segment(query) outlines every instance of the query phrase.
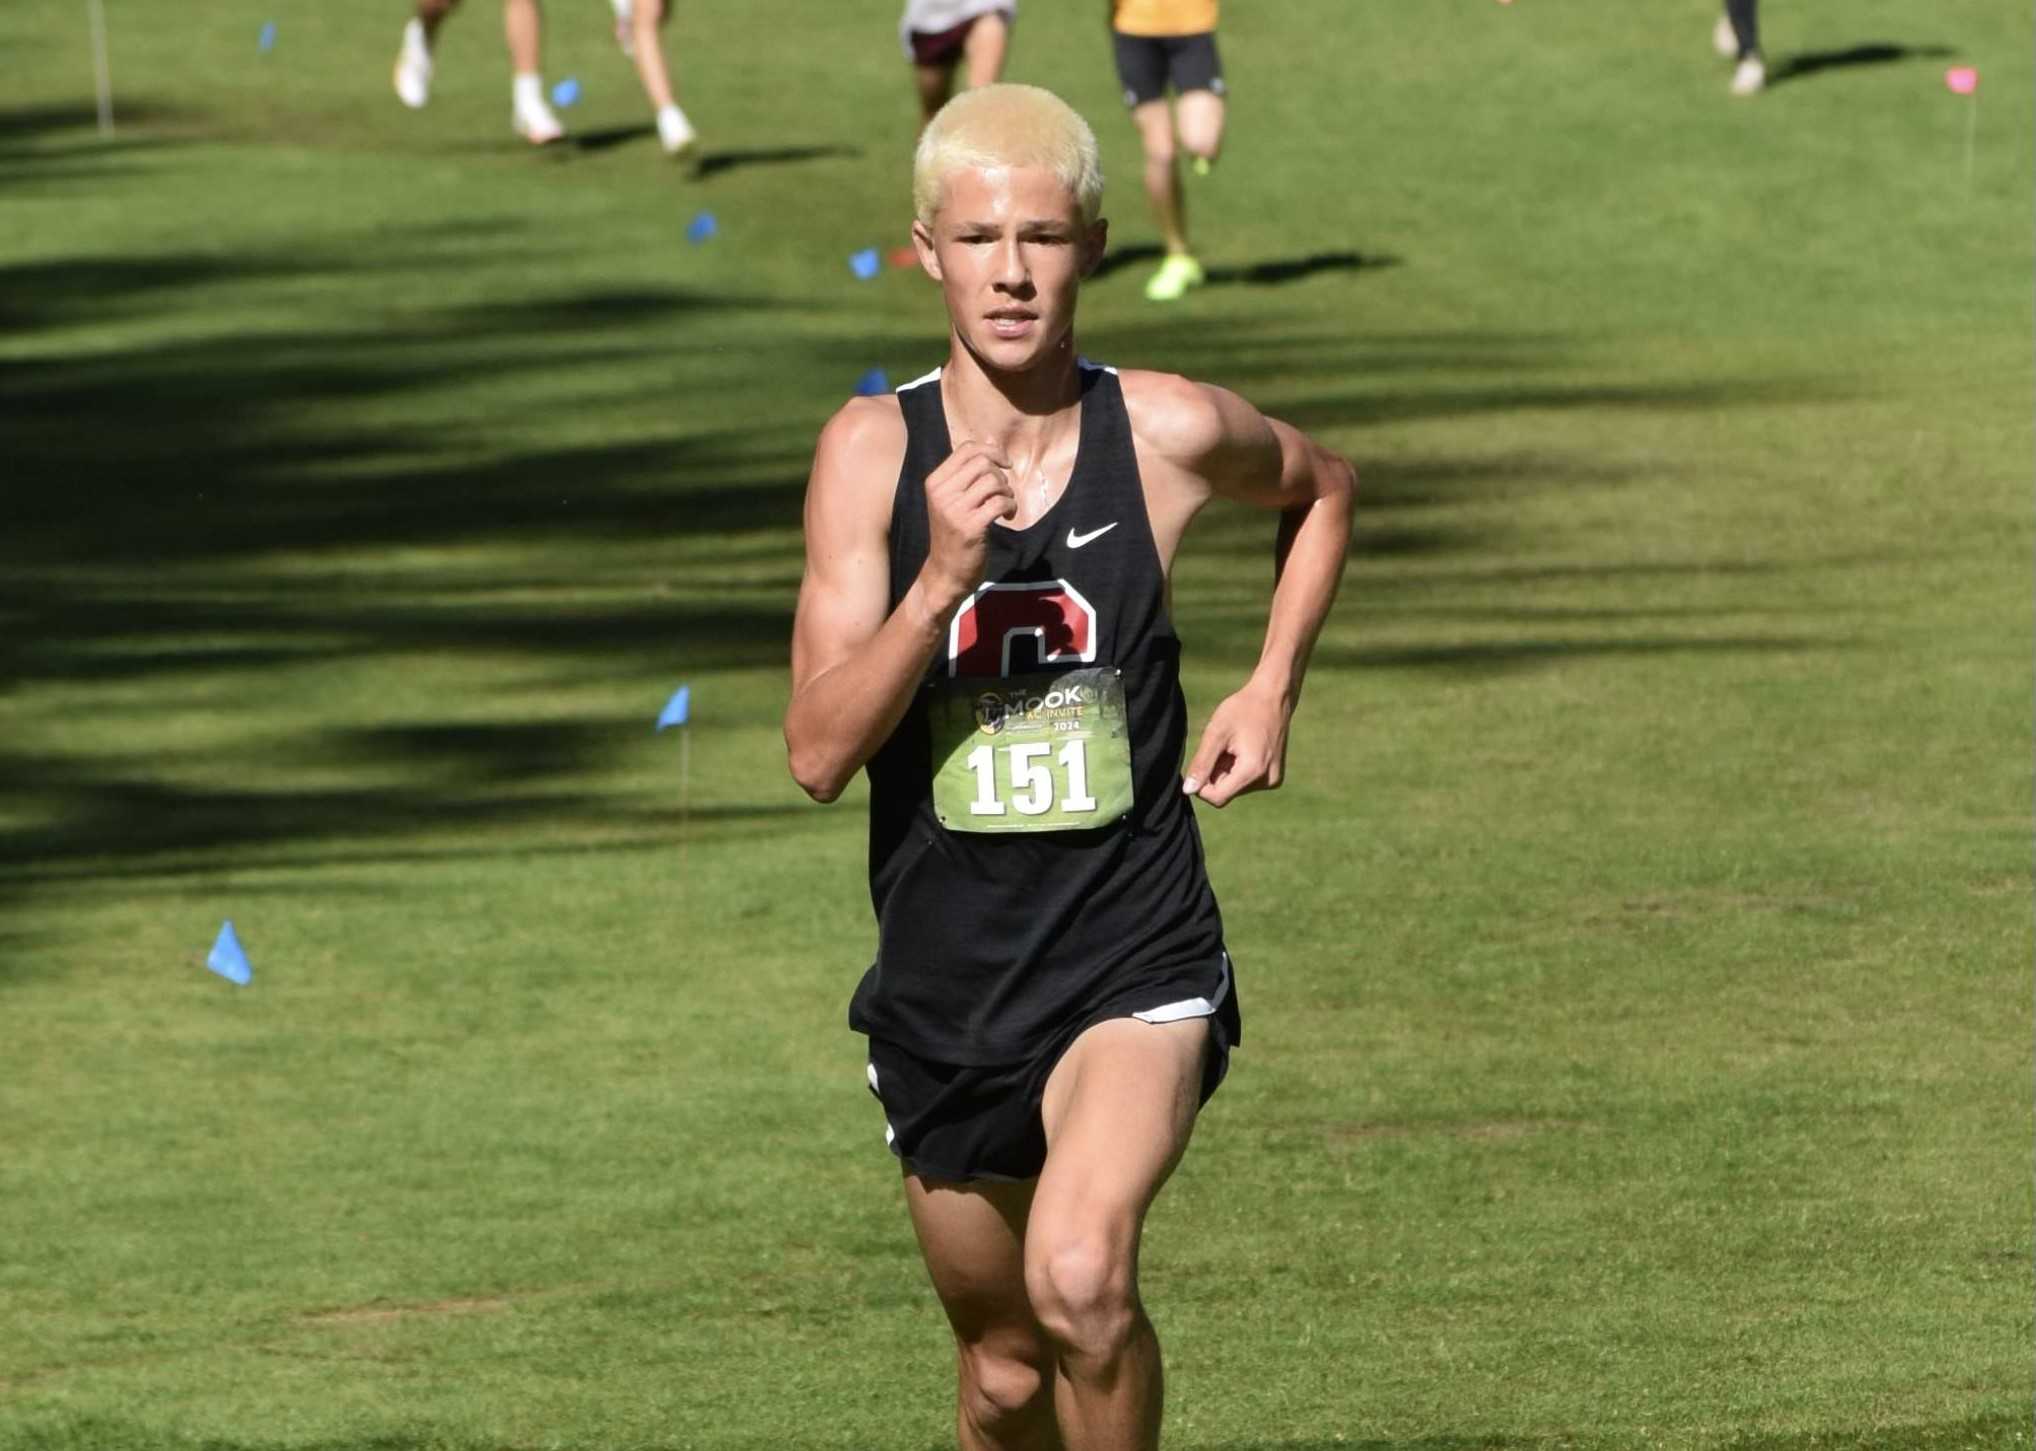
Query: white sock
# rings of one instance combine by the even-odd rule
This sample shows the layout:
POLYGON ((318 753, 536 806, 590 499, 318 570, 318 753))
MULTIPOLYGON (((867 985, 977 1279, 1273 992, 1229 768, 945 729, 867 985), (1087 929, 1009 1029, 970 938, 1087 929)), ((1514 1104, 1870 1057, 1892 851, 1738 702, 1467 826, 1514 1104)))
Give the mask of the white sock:
POLYGON ((429 56, 430 51, 429 41, 421 21, 413 17, 405 26, 403 42, 404 49, 429 56))
POLYGON ((519 73, 514 76, 512 94, 514 103, 519 107, 530 106, 542 107, 545 103, 543 80, 540 73, 519 73))

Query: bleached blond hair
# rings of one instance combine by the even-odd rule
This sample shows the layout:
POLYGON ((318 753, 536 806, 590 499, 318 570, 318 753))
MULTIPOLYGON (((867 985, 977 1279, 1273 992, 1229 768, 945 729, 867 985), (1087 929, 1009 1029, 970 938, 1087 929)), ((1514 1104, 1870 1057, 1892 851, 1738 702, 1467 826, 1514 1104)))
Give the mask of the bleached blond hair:
POLYGON ((915 153, 913 179, 915 216, 929 226, 942 200, 946 177, 956 169, 1037 166, 1050 170, 1076 197, 1083 223, 1094 223, 1099 213, 1104 182, 1096 139, 1087 122, 1054 93, 1031 85, 1001 83, 965 90, 946 103, 924 130, 915 153))

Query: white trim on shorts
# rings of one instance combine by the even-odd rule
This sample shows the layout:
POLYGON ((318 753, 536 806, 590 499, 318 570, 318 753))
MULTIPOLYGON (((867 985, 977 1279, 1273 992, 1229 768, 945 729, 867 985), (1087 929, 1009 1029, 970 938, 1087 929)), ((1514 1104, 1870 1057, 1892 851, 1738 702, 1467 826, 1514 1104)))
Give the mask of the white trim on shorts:
POLYGON ((1134 1012, 1130 1016, 1150 1024, 1164 1024, 1201 1017, 1214 1017, 1228 993, 1231 983, 1229 962, 1226 951, 1221 958, 1221 978, 1213 999, 1199 996, 1178 1001, 1147 1010, 1134 1012))
MULTIPOLYGON (((866 1062, 866 1070, 869 1087, 872 1093, 877 1099, 881 1108, 883 1107, 877 1071, 873 1062, 866 1062)), ((890 1123, 886 1111, 885 1120, 885 1141, 888 1148, 895 1143, 895 1131, 890 1123)))

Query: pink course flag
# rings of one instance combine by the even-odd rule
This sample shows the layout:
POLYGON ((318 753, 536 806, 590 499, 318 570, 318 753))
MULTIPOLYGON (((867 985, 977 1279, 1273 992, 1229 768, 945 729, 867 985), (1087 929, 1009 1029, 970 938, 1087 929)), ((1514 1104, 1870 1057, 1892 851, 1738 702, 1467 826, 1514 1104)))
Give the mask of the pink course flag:
POLYGON ((1964 178, 1967 196, 1971 194, 1974 168, 1978 106, 1979 73, 1975 66, 1954 66, 1945 71, 1945 84, 1953 94, 1974 98, 1966 111, 1967 121, 1965 144, 1964 178))

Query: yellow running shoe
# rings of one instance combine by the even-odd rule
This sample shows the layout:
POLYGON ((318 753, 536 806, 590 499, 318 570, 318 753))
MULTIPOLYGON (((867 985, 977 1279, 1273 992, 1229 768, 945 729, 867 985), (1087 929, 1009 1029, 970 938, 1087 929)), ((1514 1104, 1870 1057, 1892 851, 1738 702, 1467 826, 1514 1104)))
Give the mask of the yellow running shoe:
POLYGON ((1180 299, 1190 288, 1201 285, 1205 280, 1204 268, 1191 255, 1174 254, 1168 256, 1162 265, 1149 280, 1144 290, 1145 297, 1152 301, 1171 301, 1180 299))

